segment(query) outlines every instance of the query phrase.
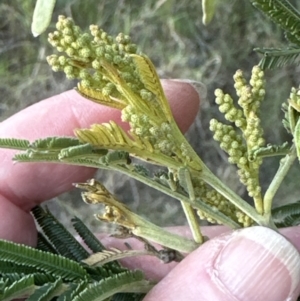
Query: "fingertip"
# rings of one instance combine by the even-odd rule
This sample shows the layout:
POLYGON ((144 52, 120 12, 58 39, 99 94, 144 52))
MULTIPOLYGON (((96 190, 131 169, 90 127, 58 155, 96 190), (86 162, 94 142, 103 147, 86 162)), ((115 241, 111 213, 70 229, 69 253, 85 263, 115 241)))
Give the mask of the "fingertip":
POLYGON ((170 103, 171 109, 175 119, 178 125, 182 132, 186 132, 190 126, 194 121, 199 111, 199 107, 200 103, 205 97, 202 98, 198 91, 192 83, 192 82, 189 83, 185 81, 173 80, 162 80, 162 85, 164 89, 165 94, 170 103))
POLYGON ((24 211, 13 203, 8 200, 2 196, 0 196, 0 238, 22 244, 30 245, 31 246, 35 246, 37 241, 37 232, 34 220, 30 213, 24 211))
POLYGON ((270 300, 274 301, 291 300, 296 300, 299 293, 300 261, 299 254, 293 246, 282 236, 273 230, 262 227, 253 227, 225 234, 209 241, 188 256, 181 262, 159 283, 150 292, 144 301, 157 300, 165 301, 172 300, 220 300, 224 301, 239 300, 270 300))

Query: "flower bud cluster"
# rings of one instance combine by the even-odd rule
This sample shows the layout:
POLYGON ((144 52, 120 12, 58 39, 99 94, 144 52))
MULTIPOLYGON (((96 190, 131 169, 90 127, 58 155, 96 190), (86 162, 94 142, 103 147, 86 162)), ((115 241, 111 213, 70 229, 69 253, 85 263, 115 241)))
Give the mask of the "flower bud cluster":
POLYGON ((90 34, 82 32, 74 23, 72 19, 60 16, 56 26, 57 30, 53 33, 49 34, 49 42, 60 52, 65 52, 66 55, 52 55, 47 58, 49 63, 54 71, 64 71, 69 79, 81 79, 80 86, 83 90, 88 92, 87 96, 93 99, 99 99, 107 105, 114 100, 120 100, 124 105, 122 109, 122 121, 129 122, 132 134, 147 140, 151 143, 152 147, 162 152, 163 154, 171 156, 175 153, 181 155, 181 147, 176 145, 169 123, 163 122, 167 120, 165 115, 161 109, 161 104, 158 100, 155 89, 160 90, 154 84, 160 80, 155 77, 155 73, 148 69, 148 62, 135 54, 137 49, 136 45, 132 43, 129 36, 120 33, 115 39, 94 24, 90 26, 90 34))
POLYGON ((154 149, 158 150, 164 154, 170 156, 178 151, 178 147, 176 146, 176 142, 172 134, 172 130, 170 124, 166 122, 162 122, 161 124, 155 124, 151 119, 147 113, 142 114, 134 107, 128 104, 122 111, 122 120, 127 122, 130 124, 131 132, 138 137, 142 137, 150 142, 154 149))
POLYGON ((238 223, 242 224, 244 228, 251 226, 253 224, 253 220, 247 215, 244 213, 240 211, 237 211, 236 215, 238 222, 238 223))
MULTIPOLYGON (((265 144, 265 140, 262 135, 263 135, 263 130, 260 124, 260 118, 258 118, 256 114, 252 111, 251 111, 247 119, 247 126, 245 132, 244 130, 244 135, 247 142, 247 144, 248 150, 252 150, 261 147, 265 144)), ((256 163, 260 163, 262 162, 258 162, 256 163)))
POLYGON ((252 151, 265 145, 265 141, 263 137, 263 131, 260 123, 259 110, 261 103, 265 95, 265 87, 264 72, 256 65, 252 70, 250 84, 248 84, 241 70, 236 71, 234 77, 236 93, 239 98, 238 103, 241 109, 237 109, 234 105, 233 100, 230 96, 219 89, 215 90, 216 102, 219 106, 220 112, 224 114, 225 119, 235 124, 235 126, 241 130, 242 135, 237 133, 237 129, 230 125, 226 125, 214 119, 210 122, 210 130, 214 132, 214 139, 220 142, 220 147, 229 154, 229 163, 236 164, 238 168, 238 172, 241 182, 246 186, 249 196, 253 197, 255 202, 261 202, 261 189, 258 176, 259 168, 262 163, 262 158, 251 159, 250 155, 252 151))
POLYGON ((257 113, 260 107, 260 105, 265 95, 265 85, 264 72, 257 66, 253 66, 252 73, 250 81, 250 85, 247 84, 242 71, 240 70, 237 71, 234 76, 235 85, 234 86, 239 97, 238 103, 244 111, 244 115, 247 119, 250 112, 254 112, 257 113))
POLYGON ((246 151, 247 151, 242 138, 231 125, 226 125, 222 123, 215 119, 210 120, 210 130, 215 133, 213 137, 216 141, 220 142, 220 146, 223 150, 227 152, 229 156, 228 161, 232 164, 239 164, 241 160, 241 162, 247 161, 247 155, 246 151))
MULTIPOLYGON (((244 227, 249 226, 253 221, 246 215, 237 208, 217 191, 210 188, 201 180, 194 184, 195 193, 198 197, 212 208, 221 212, 235 221, 239 223, 244 227)), ((206 220, 211 223, 220 223, 219 221, 215 220, 209 216, 204 212, 200 210, 197 210, 197 213, 200 219, 206 220)))
POLYGON ((224 94, 222 90, 220 89, 216 89, 215 92, 216 100, 215 98, 216 105, 217 103, 219 107, 219 111, 224 114, 225 119, 233 123, 235 123, 236 126, 240 128, 244 128, 246 125, 246 121, 243 115, 243 111, 241 109, 237 109, 233 104, 233 100, 229 94, 224 94))
POLYGON ((56 48, 59 52, 63 52, 67 55, 52 55, 47 58, 49 64, 54 71, 63 71, 69 79, 80 79, 82 87, 94 89, 101 92, 104 96, 110 96, 120 98, 121 96, 115 86, 111 81, 103 67, 103 61, 113 66, 118 70, 118 74, 131 89, 145 98, 151 97, 151 92, 147 91, 140 79, 130 55, 136 53, 137 46, 131 42, 130 37, 120 33, 115 39, 96 25, 90 25, 90 33, 82 33, 79 27, 75 25, 72 19, 60 15, 56 25, 57 31, 50 33, 48 39, 51 45, 56 48))

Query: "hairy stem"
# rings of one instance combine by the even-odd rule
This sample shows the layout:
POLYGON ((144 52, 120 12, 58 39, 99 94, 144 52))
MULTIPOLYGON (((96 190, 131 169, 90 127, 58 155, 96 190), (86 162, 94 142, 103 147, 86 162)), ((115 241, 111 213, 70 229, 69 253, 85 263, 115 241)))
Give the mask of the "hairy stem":
POLYGON ((271 211, 273 199, 278 189, 293 163, 297 157, 297 154, 295 146, 293 146, 290 151, 291 152, 284 157, 280 162, 280 165, 278 170, 268 188, 264 196, 264 214, 266 218, 270 219, 271 217, 271 211))
POLYGON ((199 223, 196 216, 195 211, 191 206, 191 205, 184 202, 181 202, 182 206, 190 228, 194 239, 196 243, 203 243, 204 241, 202 234, 200 230, 199 223))

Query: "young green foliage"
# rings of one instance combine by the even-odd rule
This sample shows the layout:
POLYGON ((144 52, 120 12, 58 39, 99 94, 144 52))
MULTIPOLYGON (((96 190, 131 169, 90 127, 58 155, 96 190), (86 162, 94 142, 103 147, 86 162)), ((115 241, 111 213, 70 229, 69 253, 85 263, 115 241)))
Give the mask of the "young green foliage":
POLYGON ((129 123, 131 129, 129 135, 113 122, 101 125, 94 125, 88 130, 77 130, 76 135, 82 142, 91 144, 95 147, 124 150, 144 160, 149 160, 164 166, 166 161, 172 167, 177 167, 178 163, 185 164, 196 170, 201 170, 201 161, 186 141, 180 132, 175 122, 155 69, 151 61, 144 55, 136 54, 136 45, 132 44, 129 37, 121 34, 114 39, 95 25, 90 25, 90 34, 82 33, 70 18, 60 16, 57 25, 57 31, 49 35, 49 42, 60 52, 65 52, 66 56, 50 55, 48 61, 54 71, 65 71, 67 78, 79 78, 78 92, 96 102, 122 110, 122 119, 129 123))

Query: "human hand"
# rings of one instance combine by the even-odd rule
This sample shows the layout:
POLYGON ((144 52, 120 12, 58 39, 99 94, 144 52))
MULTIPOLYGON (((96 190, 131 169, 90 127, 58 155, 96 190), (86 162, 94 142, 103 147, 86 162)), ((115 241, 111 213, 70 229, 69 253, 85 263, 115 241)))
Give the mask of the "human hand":
MULTIPOLYGON (((202 233, 210 238, 206 243, 190 254, 179 263, 164 264, 152 257, 140 257, 124 259, 121 263, 130 268, 142 269, 148 277, 157 280, 158 284, 149 292, 143 301, 199 301, 296 301, 300 291, 300 257, 298 252, 300 248, 300 227, 286 228, 281 230, 281 235, 268 228, 260 227, 253 227, 231 232, 227 227, 217 226, 201 227, 202 233)), ((102 241, 106 247, 115 247, 124 250, 124 242, 105 237, 102 241)), ((178 227, 171 230, 186 235, 190 235, 187 228, 178 227)), ((133 239, 128 242, 134 249, 143 247, 133 239)))
MULTIPOLYGON (((244 230, 235 234, 226 234, 208 242, 190 255, 174 268, 175 264, 163 265, 152 258, 141 258, 127 261, 127 266, 143 268, 149 276, 161 281, 147 296, 145 300, 226 300, 295 300, 299 290, 298 284, 300 275, 299 258, 298 252, 282 237, 268 229, 258 227, 244 230), (245 237, 246 230, 255 233, 252 237, 258 237, 257 241, 245 237)), ((0 150, 0 237, 17 242, 32 245, 36 244, 36 229, 32 218, 29 212, 31 208, 40 203, 72 188, 72 183, 84 181, 93 176, 94 170, 89 168, 48 164, 13 164, 11 160, 13 151, 5 150, 0 150)), ((120 112, 83 99, 74 91, 69 91, 36 104, 22 111, 0 124, 0 137, 8 137, 21 138, 32 140, 49 136, 73 135, 73 128, 85 128, 94 123, 101 123, 111 120, 120 121, 120 112)), ((191 124, 198 110, 198 96, 189 85, 177 82, 168 81, 163 84, 176 120, 183 131, 191 124)), ((299 250, 300 243, 296 241, 300 228, 296 228, 286 230, 285 234, 299 250)), ((224 231, 224 227, 210 227, 205 234, 210 237, 215 236, 212 232, 224 231)), ((116 245, 119 241, 106 239, 107 245, 116 245)))

